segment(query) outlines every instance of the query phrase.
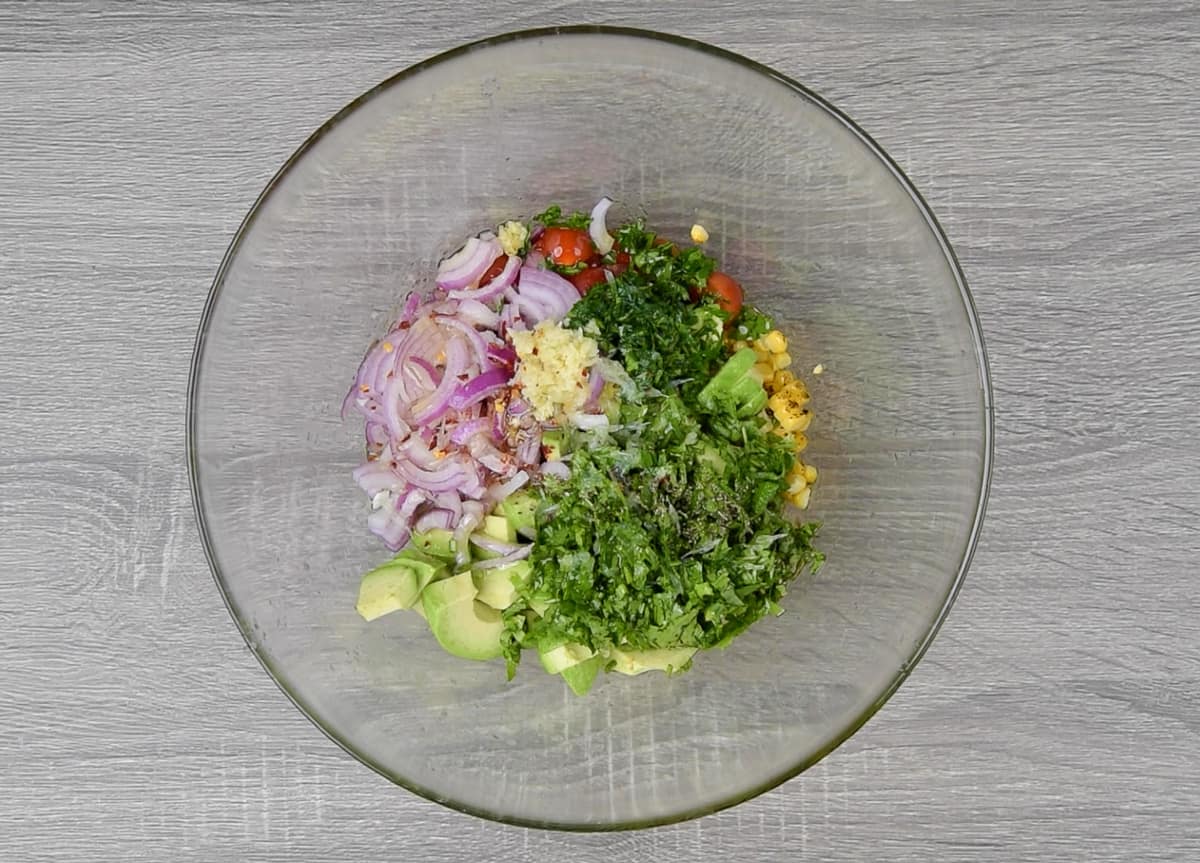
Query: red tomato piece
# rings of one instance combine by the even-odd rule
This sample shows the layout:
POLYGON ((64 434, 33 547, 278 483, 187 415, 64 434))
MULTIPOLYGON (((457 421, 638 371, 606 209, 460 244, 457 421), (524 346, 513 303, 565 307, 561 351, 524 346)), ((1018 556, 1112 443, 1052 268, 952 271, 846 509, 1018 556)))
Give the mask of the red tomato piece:
POLYGON ((480 279, 479 284, 480 287, 487 285, 497 277, 503 270, 507 263, 508 259, 507 255, 502 254, 493 262, 480 279))
POLYGON ((732 318, 737 316, 743 306, 744 292, 739 283, 727 274, 716 270, 708 278, 705 290, 714 296, 719 306, 732 318))
POLYGON ((581 295, 585 295, 590 289, 606 281, 605 272, 601 267, 590 267, 567 277, 577 289, 581 295))
POLYGON ((586 231, 560 227, 545 228, 545 230, 533 245, 539 251, 556 264, 562 266, 571 266, 590 259, 596 252, 590 237, 586 231))

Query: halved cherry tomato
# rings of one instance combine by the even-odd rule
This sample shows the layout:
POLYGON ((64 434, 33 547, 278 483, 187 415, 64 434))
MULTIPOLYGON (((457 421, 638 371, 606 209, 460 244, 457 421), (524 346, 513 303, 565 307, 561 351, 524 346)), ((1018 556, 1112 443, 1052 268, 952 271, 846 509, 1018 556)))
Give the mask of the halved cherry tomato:
POLYGON ((596 251, 587 231, 560 227, 552 227, 546 229, 532 246, 556 264, 563 266, 571 266, 591 258, 596 251))
POLYGON ((618 276, 625 272, 630 267, 631 258, 629 254, 616 248, 615 262, 609 268, 614 276, 618 276))
POLYGON ((706 291, 714 296, 719 306, 732 318, 737 316, 743 306, 744 292, 739 283, 727 274, 716 270, 709 277, 705 287, 706 291))
POLYGON ((487 285, 497 277, 502 272, 508 261, 508 256, 502 254, 493 262, 480 279, 479 284, 480 287, 487 285))
POLYGON ((567 277, 577 289, 581 295, 585 295, 592 288, 604 282, 606 278, 604 269, 597 267, 590 267, 567 277))

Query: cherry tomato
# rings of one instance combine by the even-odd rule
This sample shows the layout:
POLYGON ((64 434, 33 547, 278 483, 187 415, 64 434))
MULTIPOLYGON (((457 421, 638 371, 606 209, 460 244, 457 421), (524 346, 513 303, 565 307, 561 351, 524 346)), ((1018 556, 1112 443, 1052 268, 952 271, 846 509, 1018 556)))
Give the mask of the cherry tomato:
POLYGON ((577 289, 581 295, 585 295, 590 289, 604 282, 606 278, 604 269, 597 267, 590 267, 567 277, 577 289))
POLYGON ((617 249, 614 264, 609 267, 614 276, 619 276, 629 268, 631 260, 630 255, 623 251, 617 249))
POLYGON ((714 296, 719 306, 732 318, 738 314, 742 308, 744 296, 743 290, 739 283, 727 274, 716 270, 709 277, 706 284, 705 290, 714 296))
POLYGON ((480 279, 479 284, 480 287, 485 286, 498 277, 506 265, 508 260, 508 256, 502 254, 493 262, 480 279))
POLYGON ((553 227, 545 229, 533 246, 556 264, 563 266, 571 266, 591 258, 596 251, 587 231, 560 227, 553 227))

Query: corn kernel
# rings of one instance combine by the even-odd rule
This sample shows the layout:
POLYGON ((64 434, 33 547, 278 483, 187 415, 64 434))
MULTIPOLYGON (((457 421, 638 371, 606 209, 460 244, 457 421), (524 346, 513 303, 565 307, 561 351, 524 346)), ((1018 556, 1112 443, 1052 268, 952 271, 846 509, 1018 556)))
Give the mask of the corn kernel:
POLYGON ((806 487, 798 493, 796 500, 796 505, 805 510, 809 505, 812 491, 811 487, 806 487))
POLYGON ((779 370, 783 369, 791 365, 792 359, 790 355, 786 351, 772 355, 771 362, 774 369, 779 370))
POLYGON ((817 364, 812 370, 812 374, 818 376, 824 373, 825 369, 824 364, 817 364))
POLYGON ((691 229, 690 234, 692 241, 698 244, 704 244, 709 238, 709 233, 702 225, 694 224, 691 229))
POLYGON ((793 438, 796 452, 801 452, 807 447, 808 443, 806 435, 802 432, 798 432, 793 435, 793 438))
POLYGON ((804 432, 808 429, 811 424, 813 416, 811 411, 807 409, 802 409, 796 417, 793 431, 804 432))
POLYGON ((775 370, 769 363, 760 361, 755 363, 752 370, 754 371, 759 380, 765 382, 773 377, 775 370))
POLYGON ((772 353, 784 353, 787 349, 787 341, 783 334, 778 330, 772 330, 762 336, 759 341, 766 350, 772 353))
POLYGON ((808 484, 813 484, 817 481, 818 475, 818 470, 812 465, 804 465, 803 470, 805 479, 808 484))
POLYGON ((787 494, 790 496, 796 496, 807 487, 807 482, 803 476, 799 476, 792 479, 789 484, 787 494))
POLYGON ((796 380, 795 375, 791 372, 785 369, 777 369, 770 382, 771 386, 775 389, 782 389, 792 383, 796 380))
POLYGON ((743 340, 736 340, 732 343, 732 347, 735 352, 746 348, 750 346, 749 343, 743 340))

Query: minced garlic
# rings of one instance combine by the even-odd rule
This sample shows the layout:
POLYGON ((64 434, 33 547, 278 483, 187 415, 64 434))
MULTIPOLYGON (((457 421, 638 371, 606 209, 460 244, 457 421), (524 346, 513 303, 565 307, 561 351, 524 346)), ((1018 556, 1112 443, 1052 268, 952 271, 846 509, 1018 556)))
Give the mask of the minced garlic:
POLYGON ((588 400, 590 385, 589 370, 599 357, 598 345, 595 340, 576 330, 567 329, 554 322, 542 321, 532 331, 511 331, 510 337, 519 359, 514 380, 539 421, 554 419, 562 420, 582 410, 588 400))
POLYGON ((498 239, 505 254, 511 256, 516 255, 523 247, 529 235, 528 230, 525 225, 517 221, 508 221, 498 226, 498 239))

